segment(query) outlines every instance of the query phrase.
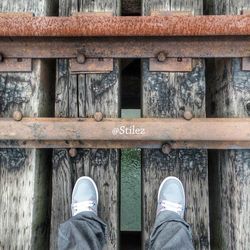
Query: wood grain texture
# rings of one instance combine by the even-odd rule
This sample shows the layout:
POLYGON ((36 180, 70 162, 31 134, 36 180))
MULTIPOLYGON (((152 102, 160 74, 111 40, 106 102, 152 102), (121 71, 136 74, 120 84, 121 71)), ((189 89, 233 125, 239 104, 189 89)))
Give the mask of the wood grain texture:
MULTIPOLYGON (((44 249, 48 247, 49 239, 50 191, 50 151, 40 150, 4 149, 0 151, 0 216, 0 249, 44 249)), ((10 117, 15 110, 20 110, 26 116, 36 117, 39 116, 49 116, 53 115, 53 87, 54 83, 53 70, 53 62, 33 60, 33 73, 8 73, 0 75, 0 115, 3 117, 10 117)), ((0 3, 0 12, 33 12, 36 16, 41 15, 50 15, 55 14, 56 5, 56 1, 42 0, 33 0, 29 1, 21 0, 16 1, 14 0, 6 1, 2 0, 0 3)))
MULTIPOLYGON (((143 150, 143 210, 144 214, 143 219, 144 228, 143 237, 145 242, 148 238, 154 222, 156 212, 158 188, 165 177, 172 175, 179 177, 183 183, 186 193, 186 221, 191 224, 193 232, 193 240, 196 249, 210 249, 209 216, 208 185, 207 151, 203 150, 173 150, 169 155, 165 155, 159 150, 143 150)), ((185 110, 191 110, 195 115, 195 117, 205 117, 205 69, 203 60, 195 60, 193 71, 189 73, 153 73, 148 71, 148 61, 143 61, 142 66, 143 75, 142 80, 143 104, 143 117, 178 117, 182 115, 185 110)), ((149 15, 151 11, 158 10, 193 11, 196 14, 202 14, 203 6, 201 1, 194 1, 190 0, 184 1, 155 1, 143 0, 143 15, 149 15)))
MULTIPOLYGON (((99 149, 93 150, 83 150, 79 149, 76 158, 70 158, 66 149, 54 151, 53 164, 52 214, 51 229, 51 249, 57 249, 56 244, 57 232, 59 224, 71 217, 70 207, 71 201, 71 195, 74 184, 79 177, 85 175, 92 177, 95 181, 99 191, 100 201, 98 209, 98 214, 108 225, 109 230, 108 237, 108 249, 118 249, 119 235, 119 219, 118 215, 119 211, 118 207, 119 201, 118 191, 119 183, 119 154, 118 150, 103 150, 99 149)), ((56 92, 56 116, 69 117, 93 117, 95 112, 101 112, 107 117, 118 117, 120 105, 119 94, 119 64, 117 59, 114 64, 114 71, 109 74, 103 74, 73 75, 69 75, 68 60, 58 60, 56 92)), ((112 12, 117 16, 120 12, 120 1, 116 0, 97 0, 93 1, 89 0, 70 1, 60 0, 60 15, 67 16, 77 11, 88 12, 103 12, 107 11, 112 12)))
MULTIPOLYGON (((210 161, 209 166, 210 210, 211 224, 211 247, 214 249, 240 249, 245 250, 250 248, 250 208, 249 204, 250 194, 250 150, 226 150, 224 151, 210 151, 209 156, 210 161)), ((217 59, 215 60, 207 60, 207 73, 206 71, 208 99, 207 100, 208 116, 213 117, 250 117, 250 72, 243 72, 241 69, 241 59, 217 59)), ((250 0, 214 1, 210 1, 206 0, 206 12, 209 14, 232 14, 236 15, 241 13, 241 11, 250 8, 250 0)))

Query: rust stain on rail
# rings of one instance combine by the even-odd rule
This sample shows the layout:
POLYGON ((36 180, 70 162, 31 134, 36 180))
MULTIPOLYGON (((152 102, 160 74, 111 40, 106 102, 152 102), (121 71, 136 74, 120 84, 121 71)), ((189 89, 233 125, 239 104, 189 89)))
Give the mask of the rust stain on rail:
POLYGON ((144 118, 136 119, 126 119, 106 118, 99 122, 91 118, 80 119, 76 118, 24 118, 20 121, 2 118, 0 121, 0 140, 73 140, 96 141, 100 140, 105 141, 190 141, 219 141, 223 142, 228 141, 250 141, 250 118, 234 118, 230 119, 216 118, 196 118, 189 121, 182 119, 144 118))
POLYGON ((5 37, 13 36, 28 37, 32 36, 45 37, 71 37, 94 36, 235 36, 250 35, 250 16, 245 15, 239 16, 158 16, 136 17, 120 17, 98 16, 93 17, 91 16, 54 17, 32 17, 3 14, 0 14, 0 36, 5 37))

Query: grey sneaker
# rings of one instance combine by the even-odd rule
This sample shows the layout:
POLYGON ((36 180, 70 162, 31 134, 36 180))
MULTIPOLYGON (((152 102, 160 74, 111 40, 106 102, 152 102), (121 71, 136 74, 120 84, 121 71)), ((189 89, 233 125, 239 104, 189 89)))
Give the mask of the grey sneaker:
POLYGON ((163 182, 161 184, 158 193, 158 198, 157 215, 161 212, 166 210, 175 212, 183 218, 184 217, 185 203, 185 194, 183 186, 181 182, 178 178, 170 176, 170 177, 165 178, 163 182))
POLYGON ((81 212, 88 211, 93 212, 97 216, 97 212, 98 198, 99 200, 97 187, 95 183, 90 177, 84 176, 85 177, 80 177, 77 181, 74 187, 72 195, 72 202, 71 206, 72 212, 72 216, 74 216, 81 212))

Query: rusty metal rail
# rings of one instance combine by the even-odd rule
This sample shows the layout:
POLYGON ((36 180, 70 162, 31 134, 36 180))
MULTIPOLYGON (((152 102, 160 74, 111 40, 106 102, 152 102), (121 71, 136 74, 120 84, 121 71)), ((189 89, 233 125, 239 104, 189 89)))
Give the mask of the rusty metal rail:
POLYGON ((244 37, 240 36, 238 37, 140 37, 120 37, 106 38, 102 37, 98 38, 41 38, 37 39, 31 38, 0 38, 0 52, 4 58, 76 58, 80 55, 83 55, 87 58, 156 58, 160 52, 165 54, 167 58, 187 57, 188 58, 207 58, 220 57, 224 58, 229 57, 250 57, 250 36, 244 37))
POLYGON ((25 118, 20 121, 16 121, 12 119, 0 119, 0 147, 47 148, 53 148, 57 147, 68 148, 74 147, 81 148, 120 148, 133 147, 148 148, 159 148, 163 145, 167 145, 172 148, 212 148, 216 149, 235 148, 250 148, 250 118, 240 119, 235 118, 231 119, 222 119, 218 118, 214 119, 193 119, 189 121, 182 119, 153 119, 149 118, 125 120, 126 119, 104 119, 98 122, 94 119, 88 118, 25 118))
POLYGON ((239 16, 177 16, 166 16, 122 17, 98 16, 89 16, 55 17, 35 17, 1 14, 0 19, 0 36, 11 37, 16 36, 21 37, 32 37, 36 36, 41 37, 83 37, 124 36, 183 36, 231 36, 250 35, 250 16, 245 15, 239 16))
MULTIPOLYGON (((61 17, 31 17, 24 15, 6 15, 0 14, 0 72, 11 71, 32 71, 31 59, 56 58, 70 58, 71 71, 76 73, 87 72, 111 72, 113 65, 112 58, 150 58, 150 69, 163 71, 168 68, 173 71, 192 70, 191 58, 236 57, 243 57, 243 70, 250 70, 250 16, 167 16, 133 17, 87 16, 61 17)), ((161 148, 165 152, 169 152, 171 148, 211 148, 215 149, 250 148, 250 119, 193 119, 189 121, 182 119, 139 119, 135 120, 105 119, 98 122, 94 119, 38 118, 24 118, 17 111, 15 119, 0 119, 0 148, 73 148, 125 148, 129 147, 152 148, 161 148)))
POLYGON ((162 16, 162 13, 157 13, 161 16, 137 17, 114 17, 102 14, 93 16, 84 14, 68 17, 33 17, 26 15, 0 14, 0 72, 31 72, 31 59, 64 58, 70 59, 71 73, 98 73, 111 72, 113 68, 113 58, 150 58, 150 71, 192 71, 192 65, 191 58, 243 58, 242 70, 250 70, 250 15, 232 16, 196 16, 182 15, 162 16))

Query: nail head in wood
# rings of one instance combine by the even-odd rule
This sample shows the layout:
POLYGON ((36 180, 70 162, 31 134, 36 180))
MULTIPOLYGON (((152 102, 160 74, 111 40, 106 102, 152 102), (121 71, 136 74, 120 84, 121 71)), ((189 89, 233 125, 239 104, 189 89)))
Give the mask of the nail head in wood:
POLYGON ((158 52, 157 58, 158 62, 162 62, 166 61, 167 56, 164 52, 160 52, 159 54, 158 52))
POLYGON ((21 121, 23 117, 22 113, 19 111, 15 111, 13 114, 13 119, 16 121, 21 121))
POLYGON ((170 144, 164 144, 162 147, 162 152, 167 155, 171 153, 170 152, 172 151, 172 148, 170 144))
POLYGON ((69 151, 69 156, 73 158, 77 156, 77 149, 73 148, 72 147, 69 151))
POLYGON ((193 118, 193 113, 190 111, 185 111, 183 115, 184 119, 189 121, 190 120, 193 118))
POLYGON ((95 121, 99 122, 103 120, 103 114, 100 112, 96 112, 94 115, 94 117, 95 121))
POLYGON ((84 64, 86 62, 86 58, 84 54, 78 54, 77 57, 77 63, 82 64, 84 64))

